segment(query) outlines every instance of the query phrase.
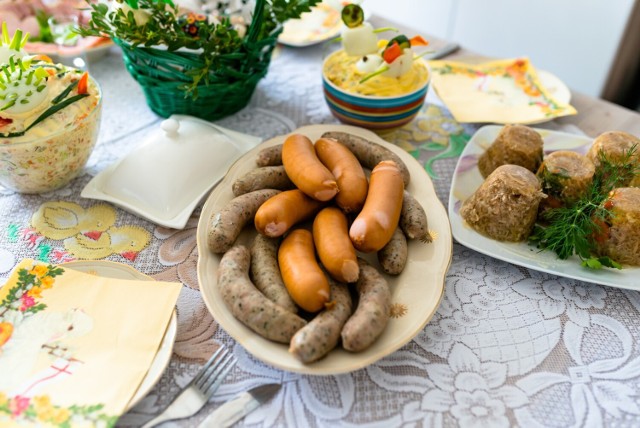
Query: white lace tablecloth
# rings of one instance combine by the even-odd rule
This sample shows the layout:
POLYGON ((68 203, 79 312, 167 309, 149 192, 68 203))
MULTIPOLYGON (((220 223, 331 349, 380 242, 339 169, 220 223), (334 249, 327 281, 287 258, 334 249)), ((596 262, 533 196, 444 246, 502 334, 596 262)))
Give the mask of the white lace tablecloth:
MULTIPOLYGON (((639 293, 594 285, 541 273, 505 263, 455 244, 452 264, 446 279, 446 295, 434 318, 415 339, 395 353, 360 371, 336 376, 313 377, 284 372, 262 364, 231 339, 210 316, 199 294, 196 276, 197 253, 195 239, 198 210, 183 231, 161 228, 117 208, 115 228, 130 225, 147 234, 137 258, 125 258, 115 250, 106 259, 126 263, 156 278, 183 282, 185 286, 178 303, 179 328, 173 356, 164 375, 146 398, 118 421, 120 426, 139 426, 161 410, 219 345, 231 347, 239 363, 206 409, 190 419, 165 424, 169 426, 194 426, 223 401, 255 385, 274 381, 284 385, 276 397, 241 421, 238 426, 353 427, 437 426, 500 427, 515 425, 529 427, 640 426, 640 351, 638 347, 640 299, 639 293)), ((32 215, 44 202, 73 201, 85 209, 99 202, 80 198, 80 191, 91 177, 139 143, 150 128, 159 125, 160 119, 148 109, 140 88, 125 71, 117 49, 90 69, 104 89, 104 110, 100 140, 84 175, 62 190, 38 196, 0 192, 0 276, 6 277, 15 264, 26 256, 56 263, 80 257, 67 251, 64 242, 40 234, 29 225, 32 215)), ((247 109, 217 123, 267 139, 307 124, 336 123, 323 100, 319 70, 322 53, 320 47, 304 49, 282 49, 277 52, 267 77, 261 81, 247 109)), ((416 122, 385 137, 413 153, 431 174, 441 201, 446 203, 457 154, 476 128, 457 124, 443 107, 429 102, 416 122)))

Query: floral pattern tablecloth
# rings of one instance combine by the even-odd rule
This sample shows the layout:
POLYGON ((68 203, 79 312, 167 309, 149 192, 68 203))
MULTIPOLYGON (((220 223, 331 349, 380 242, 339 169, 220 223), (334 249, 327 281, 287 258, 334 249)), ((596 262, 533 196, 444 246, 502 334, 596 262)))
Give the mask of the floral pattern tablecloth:
MULTIPOLYGON (((177 305, 179 325, 173 356, 165 373, 149 395, 119 420, 119 426, 139 426, 158 412, 173 398, 219 345, 231 347, 239 363, 207 407, 193 418, 169 423, 165 426, 194 426, 221 402, 255 385, 268 382, 283 383, 283 387, 274 398, 240 422, 238 426, 356 426, 360 427, 431 426, 502 427, 511 425, 557 427, 588 426, 638 426, 640 422, 640 362, 639 335, 640 294, 552 276, 505 263, 454 244, 453 260, 446 281, 445 298, 433 319, 415 339, 395 353, 362 370, 344 375, 316 377, 284 372, 262 364, 233 341, 210 316, 200 296, 196 274, 197 251, 195 238, 198 208, 183 231, 162 228, 106 203, 80 198, 80 192, 93 175, 134 148, 161 119, 149 110, 139 87, 125 71, 117 49, 90 69, 104 89, 105 98, 100 140, 84 174, 64 189, 41 195, 23 195, 0 190, 0 279, 6 278, 13 267, 25 257, 58 263, 70 260, 97 259, 124 262, 157 279, 182 282, 184 287, 177 305), (33 219, 47 209, 67 210, 75 216, 92 222, 110 237, 109 246, 89 249, 79 244, 78 230, 69 229, 65 236, 53 234, 47 227, 34 227, 33 219)), ((319 70, 322 53, 321 46, 302 49, 285 48, 277 52, 267 77, 261 82, 247 109, 217 123, 267 139, 306 124, 335 123, 323 99, 319 70)), ((458 124, 432 94, 416 121, 383 137, 409 151, 432 177, 440 200, 445 204, 458 155, 477 127, 458 124)))

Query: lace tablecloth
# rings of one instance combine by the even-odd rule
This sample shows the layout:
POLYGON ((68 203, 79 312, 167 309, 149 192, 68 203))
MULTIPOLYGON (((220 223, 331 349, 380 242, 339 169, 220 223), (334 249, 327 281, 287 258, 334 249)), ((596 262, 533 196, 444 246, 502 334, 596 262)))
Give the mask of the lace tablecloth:
MULTIPOLYGON (((150 393, 118 422, 122 426, 139 426, 162 409, 189 380, 219 345, 231 347, 239 363, 209 405, 193 418, 172 423, 177 426, 194 426, 221 402, 255 385, 274 381, 284 385, 277 396, 241 421, 239 426, 359 426, 431 426, 500 427, 511 425, 557 427, 582 426, 639 426, 640 354, 638 347, 640 295, 635 292, 599 286, 528 270, 482 255, 454 243, 453 261, 446 279, 445 298, 433 319, 416 338, 397 352, 364 369, 344 375, 317 377, 288 373, 267 366, 256 360, 216 325, 200 297, 196 275, 196 210, 185 230, 169 230, 114 207, 115 223, 109 228, 113 245, 101 253, 100 258, 126 263, 155 278, 185 283, 177 305, 179 325, 174 353, 166 372, 150 393), (127 251, 117 245, 126 241, 127 251)), ((77 203, 77 211, 90 216, 89 208, 101 202, 80 198, 80 192, 92 176, 136 146, 161 119, 150 111, 138 86, 125 70, 116 49, 91 70, 104 89, 104 110, 100 140, 84 174, 62 190, 36 196, 0 191, 0 276, 5 277, 21 258, 29 257, 56 263, 69 260, 96 258, 91 253, 69 249, 68 240, 51 239, 31 226, 31 219, 41 206, 65 201, 77 203)), ((307 124, 336 123, 323 100, 319 72, 321 47, 302 49, 277 50, 271 69, 245 110, 217 123, 267 139, 307 124)), ((416 121, 383 137, 411 152, 432 176, 440 200, 446 203, 457 157, 476 128, 456 123, 431 95, 416 121)))

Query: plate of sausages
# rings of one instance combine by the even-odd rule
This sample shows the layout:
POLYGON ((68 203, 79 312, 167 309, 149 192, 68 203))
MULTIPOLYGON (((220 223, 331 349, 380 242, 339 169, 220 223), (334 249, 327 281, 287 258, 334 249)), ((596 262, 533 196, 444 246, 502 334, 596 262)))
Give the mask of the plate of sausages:
POLYGON ((198 260, 197 272, 203 300, 219 325, 256 358, 283 370, 315 375, 340 374, 360 369, 394 352, 415 337, 433 316, 443 296, 445 277, 452 258, 452 235, 448 217, 427 174, 411 155, 368 130, 347 125, 310 125, 264 142, 243 156, 230 168, 222 182, 211 192, 202 210, 197 230, 198 260))

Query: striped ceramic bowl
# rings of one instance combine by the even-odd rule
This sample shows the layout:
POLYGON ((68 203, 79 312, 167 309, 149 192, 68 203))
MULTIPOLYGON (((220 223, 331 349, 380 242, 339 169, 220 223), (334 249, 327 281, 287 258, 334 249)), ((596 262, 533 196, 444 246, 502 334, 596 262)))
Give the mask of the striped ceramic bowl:
POLYGON ((368 96, 348 93, 331 82, 323 73, 323 88, 325 99, 332 114, 343 123, 354 125, 374 130, 383 130, 401 126, 411 121, 417 114, 422 106, 430 84, 430 74, 424 85, 413 92, 397 96, 368 96))

